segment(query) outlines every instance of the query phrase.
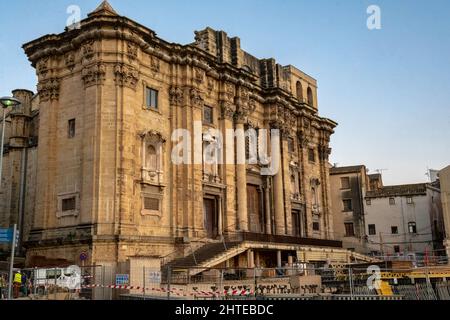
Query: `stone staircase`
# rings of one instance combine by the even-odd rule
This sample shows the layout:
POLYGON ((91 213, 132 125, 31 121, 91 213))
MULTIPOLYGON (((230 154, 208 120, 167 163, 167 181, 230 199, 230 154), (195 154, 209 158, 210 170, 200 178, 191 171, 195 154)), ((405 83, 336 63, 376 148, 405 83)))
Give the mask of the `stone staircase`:
POLYGON ((219 260, 218 264, 223 256, 224 260, 227 256, 228 258, 228 253, 234 251, 242 242, 225 242, 225 246, 223 242, 216 242, 207 244, 201 247, 192 253, 185 257, 175 259, 167 263, 163 267, 163 269, 167 269, 167 267, 171 267, 171 269, 180 268, 203 267, 210 267, 208 262, 213 261, 219 260))
MULTIPOLYGON (((266 249, 267 245, 262 245, 253 241, 244 241, 236 239, 229 239, 225 242, 219 241, 205 244, 188 255, 184 257, 176 258, 164 263, 162 266, 163 273, 167 272, 169 268, 173 271, 180 271, 184 269, 192 269, 191 271, 195 274, 216 266, 244 252, 249 249, 258 249, 262 246, 266 249)), ((361 254, 353 252, 350 255, 358 262, 374 263, 381 261, 378 259, 361 254)), ((344 260, 339 262, 344 264, 347 263, 348 255, 344 255, 344 260)), ((319 252, 324 249, 317 248, 317 251, 322 255, 326 253, 319 252)), ((348 254, 349 252, 344 249, 340 249, 348 254)), ((336 252, 336 249, 331 249, 336 252)))

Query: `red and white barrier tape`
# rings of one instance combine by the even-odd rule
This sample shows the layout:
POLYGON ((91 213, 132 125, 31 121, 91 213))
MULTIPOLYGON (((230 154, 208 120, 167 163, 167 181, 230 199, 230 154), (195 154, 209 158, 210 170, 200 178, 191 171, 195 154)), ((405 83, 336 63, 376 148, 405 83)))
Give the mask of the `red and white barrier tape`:
MULTIPOLYGON (((124 290, 132 290, 153 291, 165 293, 169 291, 165 288, 145 288, 138 286, 116 285, 103 285, 95 284, 93 285, 86 285, 81 288, 104 288, 124 290)), ((226 290, 222 292, 223 295, 234 296, 249 296, 254 294, 254 290, 238 290, 226 290)), ((206 296, 210 296, 219 295, 222 293, 219 291, 214 292, 210 291, 208 292, 206 291, 196 291, 189 293, 190 296, 199 296, 201 297, 206 296)), ((188 296, 188 294, 184 289, 172 288, 170 291, 170 293, 180 296, 188 296)))

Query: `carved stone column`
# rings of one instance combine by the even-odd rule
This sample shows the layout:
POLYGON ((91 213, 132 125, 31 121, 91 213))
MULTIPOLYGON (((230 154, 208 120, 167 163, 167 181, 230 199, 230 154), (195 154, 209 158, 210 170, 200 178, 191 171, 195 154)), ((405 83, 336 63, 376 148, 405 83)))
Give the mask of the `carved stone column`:
MULTIPOLYGON (((187 227, 191 237, 200 237, 200 230, 204 231, 203 201, 203 197, 197 195, 203 194, 203 165, 194 163, 193 165, 185 167, 187 178, 187 192, 188 196, 186 217, 187 219, 187 227)), ((195 135, 197 129, 201 132, 201 125, 204 102, 204 94, 200 89, 193 87, 190 91, 190 106, 186 110, 186 127, 190 128, 195 135)), ((203 151, 202 148, 202 141, 198 141, 198 146, 195 137, 192 142, 194 162, 197 154, 201 160, 203 151)))
POLYGON ((265 213, 265 233, 268 234, 272 234, 272 217, 271 213, 270 188, 270 182, 269 177, 266 177, 266 181, 264 191, 264 195, 265 207, 264 205, 265 213))
POLYGON ((331 149, 329 148, 328 141, 329 137, 326 142, 325 140, 319 147, 319 154, 320 166, 322 185, 322 206, 324 229, 323 231, 324 233, 323 237, 327 239, 334 239, 333 217, 331 212, 330 203, 330 197, 331 191, 329 179, 329 173, 328 164, 329 156, 331 153, 331 149))
MULTIPOLYGON (((247 181, 246 148, 245 136, 238 136, 236 146, 237 155, 236 172, 237 184, 236 188, 237 192, 239 228, 242 231, 248 231, 249 229, 248 223, 247 196, 247 181)), ((244 132, 244 123, 248 123, 248 117, 254 110, 254 106, 250 106, 249 101, 249 93, 247 89, 243 87, 238 87, 237 89, 236 102, 237 108, 235 116, 236 124, 236 132, 244 132)))
POLYGON ((218 197, 216 203, 217 203, 218 213, 218 235, 221 236, 223 235, 223 213, 222 202, 222 198, 220 197, 218 197))
POLYGON ((285 234, 290 235, 292 234, 292 227, 291 206, 291 197, 290 176, 290 172, 289 168, 290 166, 289 162, 288 145, 288 136, 285 131, 282 138, 282 164, 283 180, 284 198, 285 230, 285 234))
MULTIPOLYGON (((248 231, 248 223, 247 200, 247 176, 245 160, 244 163, 239 163, 239 159, 236 165, 236 178, 237 184, 236 188, 237 192, 238 216, 239 224, 239 229, 242 231, 248 231)), ((243 154, 245 159, 245 138, 237 139, 236 147, 237 153, 239 158, 239 153, 243 154)), ((236 128, 237 132, 244 131, 244 125, 243 121, 238 120, 236 124, 236 128)))
MULTIPOLYGON (((284 235, 286 231, 285 228, 284 197, 283 174, 283 170, 281 165, 277 173, 274 177, 274 198, 275 220, 276 234, 280 235, 284 235)), ((282 159, 281 149, 279 151, 279 159, 282 159)))
POLYGON ((247 267, 253 269, 251 268, 255 268, 254 251, 252 250, 248 250, 247 253, 247 263, 248 261, 247 267))
POLYGON ((231 232, 237 230, 236 220, 235 197, 236 184, 235 179, 236 173, 234 163, 235 156, 234 145, 234 136, 228 136, 227 134, 228 130, 233 130, 234 126, 233 119, 234 119, 235 107, 230 103, 226 101, 221 101, 221 125, 222 135, 225 140, 225 144, 222 150, 223 163, 222 167, 223 173, 223 182, 226 186, 226 190, 224 208, 224 232, 231 232))

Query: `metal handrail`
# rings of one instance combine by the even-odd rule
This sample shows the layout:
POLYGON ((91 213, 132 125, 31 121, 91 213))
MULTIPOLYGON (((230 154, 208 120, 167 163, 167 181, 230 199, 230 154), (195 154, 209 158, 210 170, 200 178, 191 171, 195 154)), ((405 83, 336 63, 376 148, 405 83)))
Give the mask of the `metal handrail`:
MULTIPOLYGON (((168 260, 169 257, 181 251, 181 248, 177 248, 177 249, 165 256, 161 257, 162 261, 162 265, 163 265, 172 260, 168 260)), ((194 250, 191 243, 189 245, 191 249, 191 253, 185 256, 186 257, 187 257, 191 254, 193 255, 194 261, 196 265, 197 266, 198 266, 197 259, 196 260, 195 252, 198 248, 194 250)), ((227 248, 225 244, 225 239, 224 234, 222 231, 221 237, 221 241, 223 242, 225 250, 227 250, 227 248)), ((201 242, 205 242, 206 240, 210 240, 210 238, 206 236, 195 241, 201 242)), ((237 223, 234 224, 227 227, 232 228, 237 226, 239 224, 237 223)), ((233 233, 238 234, 238 232, 226 232, 229 233, 233 233)))

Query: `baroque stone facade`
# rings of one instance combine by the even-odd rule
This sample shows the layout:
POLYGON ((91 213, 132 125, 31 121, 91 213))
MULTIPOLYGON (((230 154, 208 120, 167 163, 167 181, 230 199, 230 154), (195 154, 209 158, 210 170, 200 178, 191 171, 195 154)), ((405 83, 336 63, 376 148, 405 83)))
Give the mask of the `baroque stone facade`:
MULTIPOLYGON (((333 224, 330 206, 330 192, 328 158, 331 151, 329 144, 336 123, 318 115, 317 81, 292 66, 281 66, 273 59, 258 59, 241 49, 239 38, 229 38, 225 32, 208 29, 196 32, 195 42, 188 45, 173 44, 157 37, 154 31, 118 14, 105 2, 81 22, 81 28, 56 35, 47 35, 24 45, 24 50, 38 74, 39 140, 35 162, 35 198, 29 200, 33 205, 26 214, 31 224, 26 240, 28 264, 32 265, 38 256, 44 259, 63 258, 72 263, 79 263, 79 252, 89 252, 89 263, 115 264, 134 256, 164 256, 191 242, 203 243, 237 233, 246 233, 332 240, 333 224), (280 170, 273 176, 261 176, 262 164, 174 164, 171 158, 172 151, 178 142, 173 140, 172 133, 179 128, 194 132, 198 121, 206 137, 209 129, 216 129, 225 135, 227 129, 279 129, 281 133, 280 170)), ((246 144, 237 142, 233 152, 245 151, 246 144)), ((204 147, 212 142, 204 138, 204 147)), ((190 145, 196 150, 193 138, 190 145)), ((195 152, 186 156, 195 158, 195 152)))

